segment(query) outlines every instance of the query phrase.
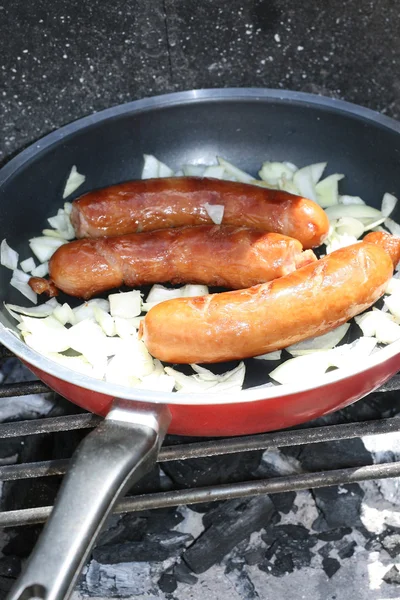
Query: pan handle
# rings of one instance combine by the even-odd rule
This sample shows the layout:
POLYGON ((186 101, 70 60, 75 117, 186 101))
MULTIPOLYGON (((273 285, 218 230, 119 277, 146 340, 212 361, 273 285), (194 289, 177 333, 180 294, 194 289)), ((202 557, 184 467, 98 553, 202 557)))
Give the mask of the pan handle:
POLYGON ((155 404, 150 405, 139 402, 117 399, 103 422, 84 439, 72 457, 69 470, 63 481, 56 503, 34 550, 8 598, 12 600, 28 600, 32 598, 47 600, 62 600, 69 597, 89 553, 107 517, 116 501, 133 483, 141 478, 154 463, 170 421, 168 406, 155 404))

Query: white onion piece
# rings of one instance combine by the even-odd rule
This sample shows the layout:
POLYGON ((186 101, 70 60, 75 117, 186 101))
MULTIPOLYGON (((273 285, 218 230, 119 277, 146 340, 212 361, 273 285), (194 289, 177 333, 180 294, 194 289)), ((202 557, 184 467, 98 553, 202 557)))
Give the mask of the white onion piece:
POLYGON ((293 175, 297 168, 296 166, 290 163, 270 162, 263 162, 261 169, 258 174, 261 179, 267 183, 274 186, 278 186, 282 179, 283 178, 288 181, 288 180, 292 180, 293 175))
POLYGON ((400 225, 390 218, 386 218, 385 223, 385 225, 390 232, 391 233, 396 236, 400 237, 400 225))
POLYGON ((10 304, 5 303, 5 307, 11 310, 16 313, 23 315, 34 317, 46 317, 52 314, 54 310, 58 305, 58 302, 53 298, 45 303, 38 306, 30 307, 23 307, 18 305, 10 304))
POLYGON ((256 359, 270 360, 272 361, 276 360, 280 360, 281 356, 281 351, 279 350, 253 357, 256 359))
POLYGON ((93 309, 93 313, 96 320, 104 332, 108 336, 114 336, 116 332, 115 329, 115 323, 113 317, 107 312, 94 304, 93 309))
POLYGON ((362 365, 366 357, 370 355, 375 348, 377 343, 376 339, 372 337, 362 337, 352 343, 340 346, 331 350, 330 359, 330 365, 339 368, 356 368, 362 365))
POLYGON ((182 296, 185 297, 192 297, 208 295, 209 294, 209 290, 207 286, 206 285, 196 284, 187 284, 181 288, 182 296))
POLYGON ((346 334, 350 326, 349 322, 342 325, 325 334, 302 341, 292 345, 286 348, 287 351, 294 356, 303 353, 308 353, 317 350, 333 349, 341 341, 346 334))
POLYGON ((315 188, 317 195, 317 200, 319 204, 322 208, 338 204, 338 182, 344 178, 344 174, 332 174, 316 184, 315 188))
POLYGON ((364 226, 362 222, 352 217, 342 217, 337 220, 334 224, 335 231, 340 235, 347 234, 352 236, 358 239, 364 232, 364 226))
POLYGON ((42 232, 43 236, 48 237, 59 239, 63 240, 65 242, 67 241, 63 236, 58 230, 48 229, 43 229, 42 232))
POLYGON ((299 195, 310 199, 316 202, 317 198, 314 181, 313 180, 311 170, 307 167, 297 170, 293 177, 293 185, 297 188, 299 195))
POLYGON ((386 290, 385 289, 385 294, 390 294, 388 295, 395 294, 400 294, 400 279, 397 277, 392 277, 389 281, 386 290))
POLYGON ((175 175, 172 169, 171 169, 165 164, 160 161, 154 156, 144 154, 144 164, 141 176, 142 179, 168 177, 175 175))
POLYGON ((21 323, 19 327, 23 326, 22 330, 33 335, 29 340, 31 346, 43 353, 50 352, 62 352, 66 350, 70 347, 70 330, 68 330, 56 319, 51 315, 44 318, 35 318, 24 316, 21 319, 21 323))
POLYGON ((155 305, 159 303, 167 300, 176 298, 183 297, 184 293, 183 291, 183 287, 179 288, 168 288, 160 284, 156 284, 152 286, 152 287, 146 299, 146 304, 155 305))
POLYGON ((132 318, 140 315, 142 302, 140 290, 133 290, 131 291, 122 293, 112 294, 108 297, 110 304, 110 312, 112 317, 120 317, 126 319, 132 318))
POLYGON ((107 356, 108 347, 107 342, 107 338, 100 326, 91 320, 84 320, 72 326, 68 331, 70 347, 77 352, 81 353, 93 366, 103 362, 107 356))
POLYGON ((73 206, 72 203, 68 202, 65 202, 64 204, 64 208, 65 214, 69 216, 71 214, 73 206))
POLYGON ((49 265, 48 261, 38 265, 35 269, 32 270, 31 275, 35 277, 44 277, 49 273, 48 266, 49 265))
POLYGON ((329 254, 334 251, 354 244, 358 242, 357 238, 354 236, 346 234, 339 235, 334 233, 329 239, 328 243, 326 245, 326 253, 329 254))
POLYGON ((32 238, 29 242, 30 247, 32 251, 41 263, 48 261, 57 249, 61 246, 67 242, 62 239, 53 238, 53 237, 44 236, 42 237, 32 238))
POLYGON ((154 369, 154 363, 143 342, 136 339, 131 339, 125 342, 123 350, 112 358, 108 364, 105 375, 105 381, 127 386, 137 385, 139 380, 146 376, 150 375, 154 369))
POLYGON ((364 225, 364 232, 366 232, 370 230, 374 230, 380 225, 386 221, 386 217, 385 219, 384 217, 377 220, 373 219, 363 219, 364 225))
POLYGON ((75 314, 67 302, 62 305, 57 306, 54 310, 53 315, 60 323, 64 325, 68 323, 72 325, 76 325, 76 318, 75 314))
POLYGON ((37 295, 30 287, 27 283, 13 277, 10 282, 10 285, 16 289, 35 304, 37 304, 37 295))
POLYGON ((99 379, 102 379, 104 375, 105 367, 103 372, 100 371, 100 369, 94 369, 92 365, 86 360, 84 356, 80 355, 76 356, 68 356, 63 354, 55 353, 48 353, 47 356, 50 359, 67 368, 85 375, 99 379))
POLYGON ((190 177, 203 177, 204 172, 207 167, 203 165, 194 165, 186 164, 188 165, 183 165, 182 168, 183 175, 190 177))
MULTIPOLYGON (((384 298, 385 305, 386 305, 392 315, 398 320, 400 320, 400 293, 398 292, 384 298)), ((400 283, 399 279, 397 281, 400 283)))
POLYGON ((219 165, 217 165, 207 166, 203 173, 203 177, 222 179, 224 178, 225 170, 223 166, 219 165))
POLYGON ((30 278, 30 275, 18 269, 15 269, 13 272, 12 277, 14 280, 19 281, 25 283, 29 282, 30 278))
POLYGON ((94 298, 73 309, 76 321, 78 323, 84 320, 91 320, 95 323, 95 318, 93 308, 97 306, 109 313, 110 307, 108 300, 98 298, 94 298))
POLYGON ((217 155, 217 159, 219 163, 224 169, 227 173, 234 177, 238 181, 250 184, 254 178, 249 174, 245 172, 223 158, 218 156, 217 155))
POLYGON ((207 213, 213 222, 218 225, 222 223, 224 212, 224 205, 212 204, 206 203, 203 205, 207 213))
POLYGON ((137 337, 137 330, 135 326, 131 323, 131 319, 127 319, 120 317, 114 317, 114 324, 116 335, 124 339, 129 338, 133 336, 137 337))
POLYGON ((383 312, 379 310, 373 310, 355 317, 355 320, 363 332, 365 336, 375 336, 380 343, 388 344, 400 338, 400 326, 395 323, 391 314, 383 312))
POLYGON ((366 203, 359 196, 341 195, 340 195, 338 199, 339 204, 350 205, 358 204, 362 204, 365 205, 366 203))
POLYGON ((36 267, 36 265, 33 258, 29 257, 31 258, 26 259, 23 261, 21 261, 20 266, 23 271, 27 273, 33 271, 36 267))
POLYGON ((318 377, 326 372, 330 365, 330 350, 322 350, 309 354, 303 355, 288 360, 280 365, 269 374, 270 377, 279 383, 283 384, 295 381, 302 381, 303 383, 314 382, 318 377))
POLYGON ((63 194, 63 200, 70 195, 79 187, 83 184, 86 179, 85 175, 79 174, 75 165, 72 168, 66 183, 63 194))
POLYGON ((384 217, 389 217, 395 208, 398 201, 398 199, 393 195, 389 193, 385 193, 382 200, 381 211, 381 212, 384 217))
POLYGON ((19 257, 19 254, 8 245, 6 239, 3 239, 0 246, 0 263, 7 268, 13 270, 17 269, 19 257))
POLYGON ((189 392, 195 392, 210 391, 214 393, 242 388, 245 372, 245 367, 242 361, 236 368, 221 375, 215 375, 207 370, 207 375, 201 372, 194 375, 188 376, 170 367, 165 367, 165 372, 175 378, 175 386, 178 392, 184 393, 189 392), (215 376, 211 378, 209 374, 215 376))
POLYGON ((378 219, 382 218, 382 213, 378 210, 372 207, 367 205, 355 204, 340 204, 332 206, 326 208, 325 211, 330 221, 344 217, 352 217, 357 219, 368 218, 366 219, 374 218, 378 219))

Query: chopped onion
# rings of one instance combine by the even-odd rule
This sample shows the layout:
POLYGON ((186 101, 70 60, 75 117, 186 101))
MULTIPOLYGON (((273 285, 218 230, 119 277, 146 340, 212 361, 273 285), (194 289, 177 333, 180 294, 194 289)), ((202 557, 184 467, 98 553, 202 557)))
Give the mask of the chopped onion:
POLYGON ((317 195, 317 200, 321 207, 326 208, 326 207, 338 204, 338 182, 344 178, 344 174, 332 174, 316 184, 315 188, 317 195))
POLYGON ((341 248, 348 247, 346 246, 352 245, 358 242, 357 238, 354 236, 346 234, 339 235, 337 234, 333 234, 326 245, 326 253, 328 254, 341 248))
POLYGON ((356 316, 355 320, 363 332, 364 336, 375 336, 380 343, 388 344, 400 338, 400 326, 395 323, 392 316, 388 313, 385 313, 379 310, 373 310, 367 312, 362 315, 356 316))
POLYGON ((107 342, 107 337, 99 325, 91 320, 86 319, 74 325, 68 330, 69 338, 69 347, 80 353, 94 366, 100 363, 102 363, 107 356, 108 347, 107 342))
POLYGON ((84 183, 86 177, 78 172, 75 164, 72 168, 66 183, 63 194, 63 200, 70 195, 79 187, 84 183))
POLYGON ((10 304, 5 303, 5 307, 11 310, 16 313, 28 316, 35 317, 46 317, 52 314, 56 307, 59 306, 57 300, 53 298, 45 303, 38 306, 30 307, 23 307, 18 305, 10 304))
POLYGON ((203 177, 204 172, 207 167, 203 165, 183 165, 182 170, 184 175, 190 177, 203 177))
POLYGON ((112 317, 121 317, 127 319, 140 315, 142 300, 140 291, 136 290, 133 290, 128 292, 113 294, 109 295, 110 311, 112 317))
POLYGON ((160 161, 152 155, 148 155, 144 154, 144 164, 141 176, 142 179, 154 178, 169 177, 173 176, 174 174, 173 170, 171 169, 165 164, 160 161))
POLYGON ((124 349, 113 357, 108 364, 105 375, 105 380, 108 382, 130 386, 138 384, 138 380, 151 374, 154 369, 154 363, 143 342, 136 339, 131 339, 125 342, 124 349))
POLYGON ((395 294, 400 294, 400 279, 397 277, 392 277, 389 281, 386 290, 385 289, 385 294, 390 294, 388 295, 395 294))
POLYGON ((85 375, 99 379, 103 379, 105 368, 103 372, 99 369, 95 369, 82 355, 74 356, 68 356, 63 354, 55 353, 48 353, 47 357, 56 362, 67 368, 85 375))
POLYGON ((280 365, 269 374, 270 377, 279 383, 283 384, 290 383, 294 381, 301 381, 304 383, 313 382, 329 368, 331 351, 329 350, 321 350, 311 354, 307 354, 290 359, 280 365))
POLYGON ((221 157, 217 156, 217 159, 219 163, 224 169, 227 173, 231 175, 238 181, 245 183, 251 183, 254 178, 249 174, 240 169, 221 157))
POLYGON ((141 389, 146 389, 163 392, 172 392, 175 385, 175 379, 171 376, 164 373, 160 374, 152 373, 151 374, 143 377, 141 381, 136 386, 141 389))
POLYGON ((283 178, 287 181, 292 180, 293 175, 297 168, 296 166, 290 163, 270 162, 263 162, 259 175, 262 180, 273 186, 278 186, 283 178))
POLYGON ((49 272, 48 267, 49 264, 48 261, 38 265, 35 269, 32 270, 31 275, 35 277, 45 277, 48 273, 49 272))
POLYGON ((18 269, 16 269, 13 271, 12 278, 14 279, 21 282, 26 283, 30 280, 30 275, 18 269))
POLYGON ((393 195, 389 193, 385 193, 382 200, 381 211, 381 212, 384 217, 389 217, 395 208, 398 201, 396 197, 393 195))
POLYGON ((327 207, 325 211, 330 221, 344 217, 352 217, 356 219, 360 219, 367 218, 367 219, 374 218, 378 219, 382 218, 382 213, 378 210, 370 206, 363 204, 364 205, 358 204, 339 204, 333 206, 327 207))
POLYGON ((218 204, 213 205, 208 203, 206 203, 203 205, 207 213, 213 222, 218 225, 222 223, 222 221, 224 213, 224 205, 216 205, 218 204))
POLYGON ((63 236, 58 230, 48 229, 43 229, 42 232, 43 236, 48 237, 50 237, 63 240, 65 242, 67 241, 63 236))
POLYGON ((29 243, 31 249, 38 259, 42 263, 49 260, 56 250, 61 246, 67 242, 62 239, 53 238, 53 237, 44 236, 42 237, 32 238, 29 243))
POLYGON ((325 334, 296 343, 286 348, 287 351, 294 356, 296 356, 320 350, 333 349, 341 341, 346 334, 350 326, 349 322, 342 325, 325 334))
MULTIPOLYGON (((384 301, 390 312, 396 319, 400 320, 400 293, 398 292, 386 297, 385 297, 384 301)), ((400 284, 400 280, 396 280, 399 282, 400 284)))
POLYGON ((25 341, 33 348, 45 353, 50 352, 62 352, 66 350, 70 347, 70 330, 67 330, 57 319, 50 315, 44 318, 35 318, 24 316, 21 319, 21 323, 18 327, 24 332, 28 332, 31 336, 28 341, 24 335, 25 341))
POLYGON ((322 175, 327 163, 316 163, 297 170, 293 176, 293 183, 298 189, 301 196, 317 201, 317 195, 315 187, 322 175))
POLYGON ((342 217, 337 220, 334 225, 335 231, 340 235, 347 234, 352 236, 358 239, 364 232, 364 226, 362 222, 352 217, 342 217))
POLYGON ((185 297, 192 297, 208 295, 209 293, 208 287, 206 285, 196 284, 187 284, 181 288, 181 290, 184 298, 185 297))
POLYGON ((209 166, 204 170, 203 177, 215 178, 219 179, 223 179, 225 171, 224 167, 219 165, 211 165, 213 166, 209 166))
POLYGON ((341 204, 348 205, 361 204, 365 205, 366 203, 358 196, 343 195, 339 196, 338 201, 341 204))
POLYGON ((373 230, 386 221, 386 218, 383 217, 377 220, 375 219, 363 219, 364 225, 364 232, 366 232, 370 230, 373 230))
POLYGON ((361 337, 353 343, 339 346, 331 351, 330 360, 330 365, 339 368, 345 368, 351 366, 351 368, 355 368, 359 365, 361 366, 366 357, 370 355, 376 346, 377 340, 372 337, 361 337))
POLYGON ((33 258, 28 258, 27 260, 21 261, 20 266, 23 271, 27 273, 33 271, 36 267, 36 265, 33 258))
POLYGON ((115 323, 113 317, 106 311, 98 306, 94 305, 93 308, 93 313, 96 320, 99 325, 107 336, 113 336, 116 334, 115 327, 115 323))
POLYGON ((10 282, 10 285, 14 287, 16 289, 35 304, 37 304, 37 295, 26 282, 22 281, 18 279, 13 276, 10 282))
POLYGON ((183 289, 184 286, 180 288, 168 288, 160 284, 156 284, 152 286, 152 287, 146 299, 146 304, 150 304, 153 306, 159 303, 167 300, 176 298, 183 297, 184 294, 183 289))
POLYGON ((165 372, 175 378, 175 386, 178 392, 184 393, 189 392, 195 392, 210 391, 214 393, 218 393, 229 390, 237 389, 241 389, 243 384, 245 373, 245 366, 242 361, 236 368, 221 375, 215 375, 211 372, 197 365, 192 365, 197 371, 197 374, 188 376, 170 367, 165 367, 165 372))
POLYGON ((114 323, 116 335, 124 339, 133 336, 137 336, 137 330, 135 326, 131 323, 131 319, 128 319, 120 317, 114 317, 114 323))
POLYGON ((107 312, 109 312, 110 306, 108 300, 98 298, 94 298, 77 307, 73 310, 75 317, 77 323, 78 323, 84 320, 90 320, 95 322, 94 310, 94 306, 98 306, 107 312))
POLYGON ((54 310, 53 315, 58 321, 64 325, 68 323, 74 325, 77 323, 75 314, 67 302, 62 305, 58 305, 54 310))
POLYGON ((385 223, 385 225, 390 232, 391 233, 396 236, 400 237, 400 225, 390 218, 386 218, 385 223))
POLYGON ((256 359, 270 360, 272 361, 276 360, 280 360, 281 356, 281 351, 279 350, 253 357, 256 359))
POLYGON ((8 244, 5 238, 1 243, 0 248, 0 263, 7 268, 13 270, 17 269, 19 257, 19 254, 8 245, 8 244))

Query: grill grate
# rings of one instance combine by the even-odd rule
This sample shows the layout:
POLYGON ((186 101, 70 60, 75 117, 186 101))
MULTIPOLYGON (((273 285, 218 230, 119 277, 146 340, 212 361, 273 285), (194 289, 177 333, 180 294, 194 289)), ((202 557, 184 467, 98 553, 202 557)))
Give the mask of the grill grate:
MULTIPOLYGON (((353 467, 313 473, 305 473, 275 478, 148 494, 125 498, 116 505, 115 512, 120 513, 221 500, 328 486, 400 476, 400 461, 360 467, 353 467)), ((160 462, 191 459, 258 450, 279 448, 287 446, 297 446, 321 442, 338 441, 370 435, 375 435, 400 431, 400 418, 395 417, 379 420, 284 431, 233 438, 229 438, 162 447, 158 460, 160 462)), ((90 413, 69 416, 45 418, 34 420, 0 424, 0 439, 12 438, 47 433, 94 428, 102 419, 90 413)), ((0 466, 0 481, 6 481, 58 475, 62 475, 67 471, 69 459, 59 459, 39 462, 0 466)), ((0 512, 0 527, 6 527, 41 523, 48 519, 52 506, 46 506, 12 511, 0 512)), ((19 396, 36 393, 48 392, 49 388, 43 383, 35 381, 0 386, 0 397, 19 396)))

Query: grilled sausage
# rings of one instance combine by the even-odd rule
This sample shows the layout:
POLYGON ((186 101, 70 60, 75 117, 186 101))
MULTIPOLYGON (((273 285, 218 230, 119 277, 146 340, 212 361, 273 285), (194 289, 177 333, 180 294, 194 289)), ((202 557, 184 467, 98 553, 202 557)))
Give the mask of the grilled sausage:
POLYGON ((367 236, 362 242, 336 251, 317 261, 274 281, 244 290, 198 297, 169 300, 151 308, 141 325, 140 334, 151 354, 157 358, 174 363, 210 363, 255 356, 286 347, 302 340, 326 333, 368 308, 383 294, 386 286, 393 273, 393 266, 400 260, 400 239, 383 233, 375 233, 367 236))
POLYGON ((184 283, 197 283, 234 289, 244 288, 285 275, 295 269, 316 260, 313 250, 303 252, 300 241, 279 234, 258 232, 242 228, 207 226, 169 229, 117 237, 79 240, 61 246, 52 257, 49 264, 50 280, 31 278, 30 286, 39 293, 46 291, 52 296, 55 287, 71 295, 87 299, 92 296, 124 284, 132 287, 159 282, 184 283))
POLYGON ((244 226, 254 229, 279 233, 298 239, 306 250, 320 245, 328 233, 329 223, 325 212, 313 201, 282 191, 272 190, 254 185, 206 178, 181 177, 132 181, 90 192, 74 201, 71 216, 71 220, 78 238, 110 236, 183 226, 193 226, 212 223, 204 204, 224 205, 223 224, 237 227, 244 226))

